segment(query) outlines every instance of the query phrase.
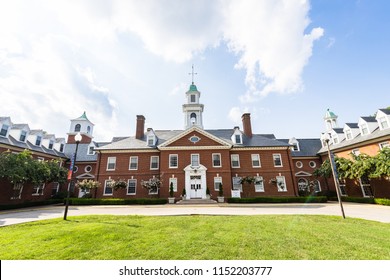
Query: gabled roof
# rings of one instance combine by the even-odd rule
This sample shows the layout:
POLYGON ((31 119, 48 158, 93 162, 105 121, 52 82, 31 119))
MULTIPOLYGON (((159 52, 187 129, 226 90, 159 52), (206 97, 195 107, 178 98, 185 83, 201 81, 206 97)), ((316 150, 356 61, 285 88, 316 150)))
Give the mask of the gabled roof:
POLYGON ((387 115, 390 115, 390 109, 379 109, 379 111, 381 111, 387 115))
POLYGON ((361 117, 361 119, 362 119, 366 122, 375 122, 376 124, 377 120, 374 118, 376 117, 367 116, 369 117, 361 117))
POLYGON ((352 129, 356 129, 354 128, 358 129, 359 128, 358 123, 345 123, 345 125, 352 129))

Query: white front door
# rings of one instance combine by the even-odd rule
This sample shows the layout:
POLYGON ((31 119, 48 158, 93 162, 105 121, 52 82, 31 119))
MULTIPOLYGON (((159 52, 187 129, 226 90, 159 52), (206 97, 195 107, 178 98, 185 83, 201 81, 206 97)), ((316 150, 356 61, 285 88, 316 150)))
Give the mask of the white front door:
POLYGON ((202 198, 202 191, 201 176, 199 175, 194 175, 190 176, 190 188, 191 186, 190 194, 190 198, 202 198))

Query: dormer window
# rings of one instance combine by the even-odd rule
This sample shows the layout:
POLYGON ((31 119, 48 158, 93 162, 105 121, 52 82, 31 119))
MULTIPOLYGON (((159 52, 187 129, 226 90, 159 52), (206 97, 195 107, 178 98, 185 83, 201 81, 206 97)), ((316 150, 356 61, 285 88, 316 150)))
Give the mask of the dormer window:
POLYGON ((237 126, 236 128, 235 126, 234 131, 234 132, 231 138, 232 142, 235 144, 243 144, 242 137, 242 133, 237 126))
POLYGON ((36 146, 40 146, 41 144, 42 137, 41 136, 37 136, 35 144, 36 146))
POLYGON ((154 146, 155 140, 155 136, 153 135, 148 135, 147 139, 148 143, 148 146, 154 146))
POLYGON ((81 128, 81 125, 80 124, 76 124, 74 132, 80 132, 81 128))
POLYGON ((53 150, 54 141, 52 140, 50 140, 48 148, 51 150, 52 148, 53 150))
POLYGON ((339 142, 339 140, 337 136, 335 135, 332 137, 333 141, 334 144, 338 144, 339 142))
POLYGON ((347 140, 351 140, 353 138, 352 133, 353 132, 349 129, 345 131, 346 138, 347 140))
POLYGON ((9 126, 5 124, 3 124, 0 132, 0 136, 6 137, 7 135, 9 126))
POLYGON ((64 151, 64 145, 65 144, 61 143, 59 151, 62 152, 64 151))
POLYGON ((88 155, 94 155, 95 154, 94 147, 95 146, 89 146, 88 149, 88 155))
POLYGON ((379 121, 378 119, 381 129, 385 129, 389 128, 389 125, 386 117, 381 117, 380 119, 379 117, 379 121))
POLYGON ((362 135, 367 135, 368 133, 368 128, 366 123, 362 123, 364 124, 361 124, 361 131, 362 135))
POLYGON ((27 131, 22 130, 19 138, 19 141, 24 142, 25 142, 27 134, 27 131))

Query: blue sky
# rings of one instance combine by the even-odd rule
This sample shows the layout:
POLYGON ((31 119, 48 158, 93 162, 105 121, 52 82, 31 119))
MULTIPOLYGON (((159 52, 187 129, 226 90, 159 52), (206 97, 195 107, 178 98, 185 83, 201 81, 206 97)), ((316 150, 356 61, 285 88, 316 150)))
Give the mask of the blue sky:
POLYGON ((312 0, 254 0, 242 1, 238 0, 192 1, 165 0, 123 1, 118 0, 82 1, 17 0, 0 1, 0 116, 10 116, 13 123, 28 123, 32 129, 40 128, 64 138, 70 126, 70 119, 78 117, 85 111, 95 126, 95 141, 106 141, 113 137, 134 135, 136 115, 141 114, 146 117, 146 126, 155 129, 184 129, 184 119, 181 106, 185 101, 185 94, 191 82, 191 64, 195 65, 195 83, 201 93, 201 102, 205 105, 204 128, 232 128, 241 124, 240 117, 245 111, 251 113, 253 133, 273 133, 279 138, 317 138, 324 129, 323 117, 328 107, 338 115, 340 127, 346 122, 357 122, 359 117, 374 114, 377 109, 389 106, 390 78, 390 41, 389 22, 390 2, 383 0, 312 0))

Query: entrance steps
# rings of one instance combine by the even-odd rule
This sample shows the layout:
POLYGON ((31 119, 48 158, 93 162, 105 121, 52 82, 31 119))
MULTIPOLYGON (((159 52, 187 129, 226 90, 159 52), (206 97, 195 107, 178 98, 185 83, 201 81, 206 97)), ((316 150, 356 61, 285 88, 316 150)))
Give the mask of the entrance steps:
POLYGON ((184 200, 178 200, 176 204, 186 205, 203 204, 217 204, 217 201, 210 199, 188 199, 184 200))

